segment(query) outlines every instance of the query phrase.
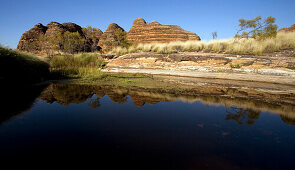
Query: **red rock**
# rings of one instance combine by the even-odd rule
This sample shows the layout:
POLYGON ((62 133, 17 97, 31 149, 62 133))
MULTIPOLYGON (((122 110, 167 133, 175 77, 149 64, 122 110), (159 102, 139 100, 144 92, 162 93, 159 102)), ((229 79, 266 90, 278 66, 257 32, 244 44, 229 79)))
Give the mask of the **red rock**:
POLYGON ((199 36, 198 36, 194 33, 184 30, 180 27, 176 25, 163 25, 155 21, 150 22, 152 23, 147 23, 144 19, 140 18, 136 18, 131 28, 127 35, 127 40, 138 43, 145 43, 158 42, 162 43, 174 41, 179 41, 196 40, 200 40, 199 36))
POLYGON ((288 28, 282 28, 277 32, 291 32, 295 31, 295 24, 290 27, 288 28))

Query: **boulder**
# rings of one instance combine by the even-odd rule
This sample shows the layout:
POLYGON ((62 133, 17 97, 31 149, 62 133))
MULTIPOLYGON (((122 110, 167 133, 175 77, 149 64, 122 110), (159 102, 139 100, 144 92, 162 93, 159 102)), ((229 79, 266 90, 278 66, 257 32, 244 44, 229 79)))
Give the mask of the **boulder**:
POLYGON ((138 43, 148 43, 155 42, 164 43, 174 41, 179 41, 196 40, 200 40, 200 37, 194 33, 187 31, 176 25, 164 25, 159 23, 155 21, 150 22, 152 23, 147 23, 144 19, 140 18, 136 18, 131 28, 127 35, 127 40, 138 43))

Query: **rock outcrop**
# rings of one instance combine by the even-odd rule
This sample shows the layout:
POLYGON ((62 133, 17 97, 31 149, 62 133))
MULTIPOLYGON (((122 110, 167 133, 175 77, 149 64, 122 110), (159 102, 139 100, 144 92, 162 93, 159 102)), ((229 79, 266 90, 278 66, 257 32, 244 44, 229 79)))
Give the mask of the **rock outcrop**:
POLYGON ((102 34, 101 30, 93 28, 93 33, 95 35, 92 37, 87 37, 85 32, 82 27, 74 23, 63 23, 61 24, 57 22, 51 22, 45 26, 40 23, 36 24, 33 28, 25 32, 22 36, 18 44, 17 49, 21 51, 26 51, 40 54, 45 53, 45 49, 47 48, 48 42, 44 41, 45 40, 41 41, 43 36, 43 38, 50 38, 55 37, 60 33, 62 34, 66 32, 66 31, 71 32, 78 32, 82 38, 84 38, 86 41, 87 46, 85 46, 84 51, 90 51, 93 49, 97 48, 97 44, 99 39, 102 34), (94 36, 95 38, 96 36, 97 40, 93 40, 94 36), (92 47, 95 42, 94 48, 92 47))
POLYGON ((131 28, 127 35, 127 40, 138 43, 146 43, 157 42, 162 43, 174 41, 179 41, 196 40, 200 40, 200 37, 194 33, 187 31, 176 25, 163 25, 155 21, 148 23, 143 19, 141 18, 136 18, 131 28))
POLYGON ((50 23, 46 25, 47 29, 46 34, 45 32, 45 37, 53 37, 57 35, 59 33, 63 33, 67 31, 65 27, 61 24, 56 22, 50 22, 50 23))
POLYGON ((67 23, 62 23, 62 25, 65 29, 66 31, 73 32, 79 32, 80 35, 84 36, 82 29, 82 27, 74 23, 69 23, 71 22, 67 23))
POLYGON ((33 52, 40 51, 42 48, 41 43, 39 38, 40 36, 44 36, 47 29, 47 27, 46 27, 40 23, 37 23, 33 28, 29 30, 24 33, 23 34, 17 46, 17 49, 23 51, 28 51, 33 52))
POLYGON ((282 28, 277 32, 295 32, 295 24, 290 27, 288 28, 282 28))
POLYGON ((115 32, 118 30, 120 30, 124 32, 126 31, 121 27, 115 23, 110 23, 106 31, 101 35, 98 45, 99 46, 105 51, 109 51, 110 50, 116 46, 118 45, 115 43, 117 40, 117 36, 116 38, 115 32))
MULTIPOLYGON (((197 34, 187 31, 176 25, 163 25, 155 21, 148 23, 142 18, 137 18, 134 22, 132 27, 128 33, 124 29, 118 25, 114 23, 110 24, 107 29, 104 33, 99 29, 95 28, 91 29, 86 28, 82 28, 78 25, 73 23, 65 23, 51 22, 45 26, 40 23, 36 25, 31 29, 23 34, 18 44, 17 49, 21 51, 26 51, 34 53, 43 54, 51 48, 52 44, 48 42, 50 38, 51 40, 59 34, 62 34, 68 31, 71 32, 78 32, 85 41, 85 47, 77 50, 82 50, 87 52, 101 49, 106 52, 119 45, 122 38, 127 44, 126 39, 131 42, 140 43, 149 43, 153 42, 164 43, 174 41, 201 40, 197 34), (117 31, 119 31, 119 37, 115 36, 117 31)), ((62 49, 62 45, 56 45, 55 50, 62 49)))

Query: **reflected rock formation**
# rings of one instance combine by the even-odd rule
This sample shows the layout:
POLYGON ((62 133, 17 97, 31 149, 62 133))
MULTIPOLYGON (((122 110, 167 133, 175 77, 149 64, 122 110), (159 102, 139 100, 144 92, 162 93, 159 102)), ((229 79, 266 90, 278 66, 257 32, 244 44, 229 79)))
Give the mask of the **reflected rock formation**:
POLYGON ((245 123, 249 125, 255 124, 254 123, 254 121, 258 119, 260 114, 260 111, 257 111, 250 109, 239 108, 235 106, 232 106, 228 108, 227 107, 226 112, 227 114, 225 120, 232 120, 236 121, 239 125, 243 125, 241 124, 245 123))
POLYGON ((107 85, 91 85, 69 84, 51 84, 47 89, 43 91, 40 98, 50 104, 54 102, 67 106, 70 104, 75 104, 87 102, 89 107, 94 108, 100 107, 99 99, 107 95, 111 101, 121 104, 126 103, 129 95, 135 106, 142 107, 147 103, 151 104, 155 104, 159 102, 166 102, 179 101, 191 103, 196 102, 200 102, 206 105, 223 105, 226 109, 226 120, 234 120, 240 125, 244 123, 251 125, 258 119, 261 112, 269 112, 279 114, 281 115, 282 120, 288 124, 294 125, 295 119, 295 107, 292 103, 284 102, 284 100, 272 100, 275 99, 283 99, 282 94, 278 94, 280 96, 275 96, 276 94, 262 94, 262 92, 257 93, 255 97, 252 90, 251 94, 237 88, 215 87, 217 88, 203 86, 201 87, 196 87, 188 89, 169 89, 133 87, 122 87, 107 85), (95 93, 96 98, 92 97, 95 93), (258 98, 262 96, 264 98, 258 98))

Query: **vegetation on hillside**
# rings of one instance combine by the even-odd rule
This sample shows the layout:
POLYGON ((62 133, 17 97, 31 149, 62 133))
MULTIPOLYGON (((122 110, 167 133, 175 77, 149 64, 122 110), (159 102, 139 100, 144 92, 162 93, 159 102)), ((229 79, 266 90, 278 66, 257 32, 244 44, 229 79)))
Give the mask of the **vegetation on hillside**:
POLYGON ((4 81, 6 83, 13 83, 30 84, 40 82, 47 79, 49 75, 49 64, 34 56, 29 54, 18 52, 14 50, 5 48, 4 47, 0 47, 0 79, 4 81))

